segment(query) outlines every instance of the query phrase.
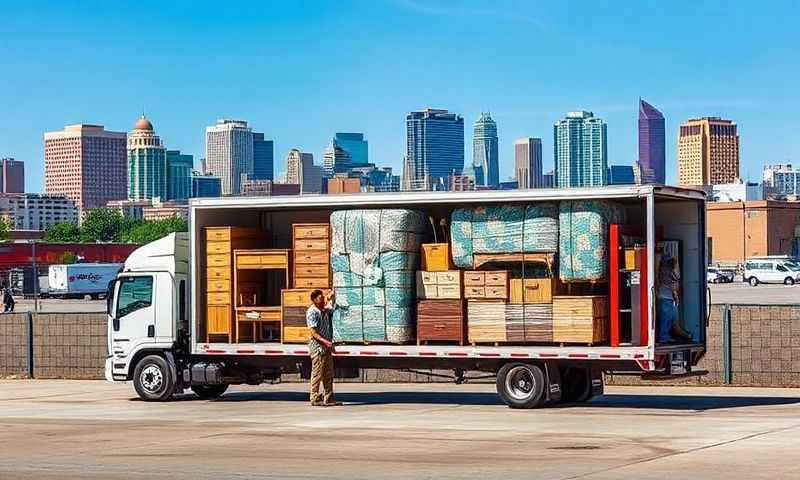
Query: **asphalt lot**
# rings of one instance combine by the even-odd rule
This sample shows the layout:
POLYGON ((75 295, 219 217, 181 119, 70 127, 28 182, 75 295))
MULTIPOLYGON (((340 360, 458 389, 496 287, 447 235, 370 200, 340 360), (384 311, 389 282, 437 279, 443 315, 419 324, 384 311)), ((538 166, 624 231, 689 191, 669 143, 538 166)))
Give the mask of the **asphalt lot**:
POLYGON ((782 284, 760 284, 755 287, 740 281, 726 284, 710 284, 712 304, 722 304, 726 303, 735 304, 800 304, 800 284, 791 286, 787 286, 782 284))
MULTIPOLYGON (((106 312, 106 300, 66 299, 53 299, 47 298, 45 299, 39 299, 39 311, 44 312, 106 312)), ((15 312, 21 312, 34 311, 34 299, 24 299, 21 297, 15 297, 15 312)))
POLYGON ((0 380, 0 479, 90 479, 355 478, 410 478, 599 479, 652 478, 753 479, 800 478, 797 452, 800 447, 800 390, 666 387, 616 387, 588 404, 530 411, 511 410, 499 403, 492 385, 340 384, 338 397, 346 406, 330 408, 309 407, 304 384, 236 388, 217 401, 200 401, 190 394, 170 403, 146 403, 135 399, 130 385, 90 381, 46 381, 0 380))

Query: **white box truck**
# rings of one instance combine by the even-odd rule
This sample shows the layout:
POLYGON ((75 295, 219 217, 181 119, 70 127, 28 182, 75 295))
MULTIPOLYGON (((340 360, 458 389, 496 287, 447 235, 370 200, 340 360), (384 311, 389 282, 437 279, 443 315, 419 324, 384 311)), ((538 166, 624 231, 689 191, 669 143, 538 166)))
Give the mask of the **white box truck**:
POLYGON ((123 264, 117 263, 80 263, 78 264, 62 264, 50 265, 48 270, 47 287, 47 296, 55 298, 83 298, 88 295, 93 299, 105 298, 110 284, 123 268, 123 264))
POLYGON ((584 401, 603 391, 603 372, 636 375, 651 379, 706 374, 693 368, 705 353, 708 310, 705 263, 705 194, 696 190, 650 185, 589 188, 464 192, 415 192, 336 195, 309 195, 265 198, 239 197, 191 200, 188 234, 174 234, 140 248, 129 257, 111 289, 109 298, 108 351, 105 370, 108 381, 132 381, 138 395, 145 400, 165 400, 189 388, 202 398, 221 396, 230 384, 258 384, 279 379, 282 373, 308 372, 310 360, 307 345, 283 343, 281 339, 263 342, 214 341, 206 333, 206 274, 204 236, 206 226, 233 226, 261 229, 268 234, 272 248, 291 248, 293 223, 325 223, 336 210, 401 208, 419 210, 431 215, 445 216, 460 207, 600 200, 610 201, 624 209, 629 222, 641 228, 641 264, 635 278, 643 303, 635 308, 614 307, 622 311, 637 311, 636 321, 643 341, 594 344, 469 344, 465 345, 417 344, 351 344, 336 346, 336 368, 357 369, 452 370, 457 384, 470 378, 465 372, 496 375, 497 394, 512 408, 534 408, 547 403, 584 401), (664 344, 656 342, 657 243, 664 238, 680 242, 681 325, 690 337, 664 344))

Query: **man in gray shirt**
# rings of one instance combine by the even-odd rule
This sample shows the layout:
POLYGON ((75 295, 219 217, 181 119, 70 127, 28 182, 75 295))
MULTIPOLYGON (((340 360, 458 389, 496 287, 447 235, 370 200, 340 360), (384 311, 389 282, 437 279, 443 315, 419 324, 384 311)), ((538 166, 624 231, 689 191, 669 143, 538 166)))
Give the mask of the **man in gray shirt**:
POLYGON ((335 350, 332 340, 333 336, 332 323, 332 314, 335 307, 335 292, 330 295, 330 301, 326 301, 324 293, 317 289, 312 292, 310 296, 312 304, 308 309, 306 315, 307 325, 310 331, 309 348, 312 367, 310 385, 310 399, 312 406, 334 406, 342 404, 333 400, 333 379, 334 375, 333 354, 335 350), (319 389, 321 382, 324 389, 324 398, 320 396, 319 389))

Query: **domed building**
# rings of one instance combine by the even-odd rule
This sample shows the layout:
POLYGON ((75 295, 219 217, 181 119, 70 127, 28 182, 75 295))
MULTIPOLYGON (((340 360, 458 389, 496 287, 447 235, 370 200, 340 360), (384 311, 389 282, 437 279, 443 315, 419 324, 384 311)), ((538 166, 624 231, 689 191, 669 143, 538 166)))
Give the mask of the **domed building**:
POLYGON ((167 200, 167 167, 166 148, 162 145, 160 137, 156 135, 152 123, 143 115, 136 122, 132 131, 128 136, 128 199, 133 200, 145 200, 157 197, 163 200, 167 200))

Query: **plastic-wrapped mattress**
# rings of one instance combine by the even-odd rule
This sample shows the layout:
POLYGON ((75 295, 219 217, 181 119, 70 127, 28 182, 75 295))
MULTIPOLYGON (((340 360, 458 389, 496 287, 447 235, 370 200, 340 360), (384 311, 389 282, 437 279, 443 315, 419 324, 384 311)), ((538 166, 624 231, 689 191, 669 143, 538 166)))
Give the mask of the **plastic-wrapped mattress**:
POLYGON ((334 340, 342 342, 376 342, 403 343, 415 339, 413 309, 415 297, 415 273, 419 266, 419 250, 425 229, 425 216, 419 211, 400 209, 385 209, 381 210, 349 210, 335 211, 331 216, 331 265, 333 273, 333 287, 336 291, 337 305, 333 318, 334 340))
POLYGON ((624 219, 623 207, 604 200, 587 200, 585 201, 561 201, 559 208, 559 277, 564 282, 603 281, 607 278, 608 260, 608 223, 622 223, 624 219))
POLYGON ((502 205, 462 208, 454 210, 451 216, 451 237, 453 262, 460 268, 474 268, 474 254, 555 252, 558 245, 558 231, 557 206, 552 203, 536 203, 525 205, 502 205))

